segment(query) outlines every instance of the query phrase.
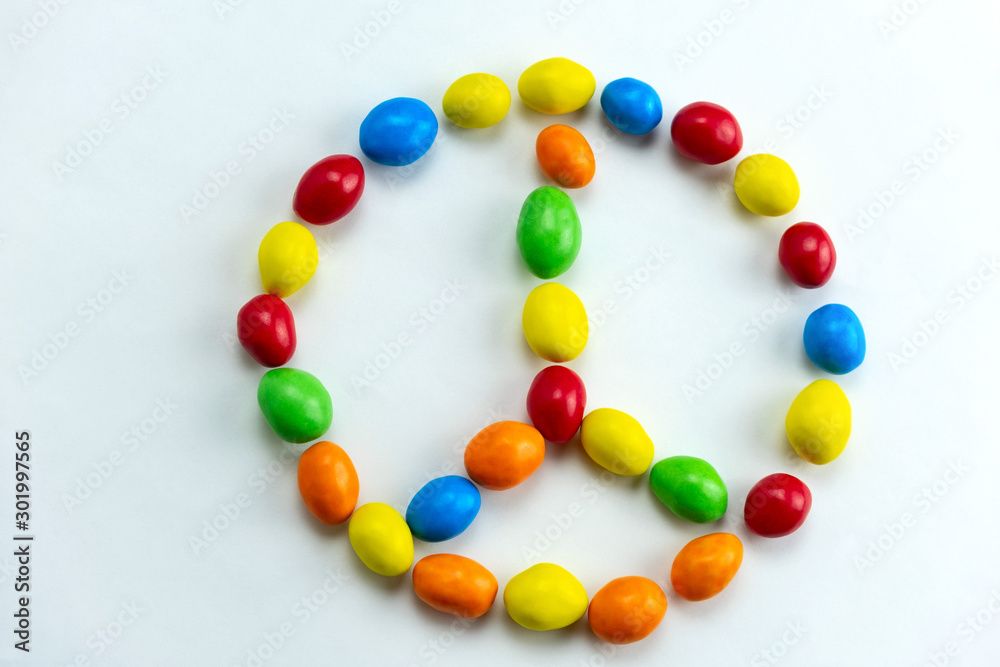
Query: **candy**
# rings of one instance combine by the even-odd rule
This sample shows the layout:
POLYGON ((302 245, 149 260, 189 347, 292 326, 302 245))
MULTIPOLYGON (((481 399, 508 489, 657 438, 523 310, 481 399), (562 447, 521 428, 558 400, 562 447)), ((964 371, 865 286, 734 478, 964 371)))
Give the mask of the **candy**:
POLYGON ((265 292, 274 296, 285 298, 298 290, 308 282, 314 273, 318 264, 318 251, 315 240, 309 230, 296 222, 281 222, 273 227, 262 240, 258 252, 258 260, 262 283, 265 292))
POLYGON ((574 359, 584 350, 589 334, 589 325, 584 307, 577 296, 569 289, 558 283, 547 283, 534 288, 527 298, 522 313, 522 325, 526 340, 533 351, 539 356, 549 361, 560 363, 574 359))
POLYGON ((464 456, 464 463, 469 477, 479 485, 492 490, 505 490, 518 485, 527 479, 543 462, 545 453, 545 444, 541 433, 530 425, 514 421, 501 421, 482 429, 467 445, 464 456))
POLYGON ((581 430, 581 442, 588 455, 597 463, 609 471, 620 475, 633 476, 643 474, 649 467, 654 454, 654 444, 637 420, 622 411, 608 408, 600 408, 589 413, 583 420, 581 430))
POLYGON ((290 309, 280 298, 270 295, 259 295, 248 302, 240 309, 237 319, 238 338, 242 346, 253 359, 262 365, 268 367, 282 366, 290 360, 296 348, 296 334, 293 315, 290 309))
POLYGON ((807 356, 816 366, 832 374, 846 374, 859 366, 864 359, 866 351, 866 342, 863 328, 857 316, 849 307, 839 304, 827 304, 814 311, 807 319, 804 329, 803 340, 807 356))
POLYGON ((436 610, 462 618, 470 619, 482 616, 490 609, 494 602, 498 591, 498 582, 494 575, 478 562, 462 556, 451 554, 433 554, 425 557, 415 564, 412 573, 413 588, 418 598, 436 610))
POLYGON ((807 288, 820 287, 828 282, 833 273, 837 258, 835 248, 829 235, 820 225, 809 222, 801 222, 793 225, 786 230, 780 239, 778 255, 780 263, 791 280, 800 287, 807 288))
POLYGON ((563 443, 571 439, 579 429, 583 419, 586 403, 586 390, 580 377, 570 369, 560 366, 549 366, 536 375, 529 389, 527 399, 527 410, 531 421, 545 439, 554 443, 563 443))
POLYGON ((383 503, 367 503, 356 510, 350 520, 348 532, 352 547, 362 562, 370 569, 378 574, 389 577, 396 576, 405 573, 413 562, 414 552, 414 545, 410 530, 402 516, 393 508, 383 503))
POLYGON ((508 88, 501 79, 493 75, 484 73, 472 73, 459 78, 445 92, 442 103, 445 115, 454 124, 464 128, 484 128, 494 125, 504 118, 508 111, 511 103, 511 95, 508 88))
POLYGON ((758 215, 767 216, 779 216, 790 212, 797 204, 799 197, 799 184, 791 167, 782 159, 770 154, 755 154, 742 160, 735 171, 734 185, 737 196, 747 209, 758 215))
POLYGON ((340 524, 349 518, 355 509, 359 494, 359 482, 356 470, 350 458, 342 448, 330 441, 321 441, 308 448, 299 458, 297 477, 299 491, 305 505, 316 518, 325 524, 332 525, 340 524))
POLYGON ((522 205, 516 229, 516 239, 521 256, 531 272, 536 276, 543 279, 553 278, 563 273, 571 267, 580 250, 582 235, 580 220, 572 200, 566 193, 552 186, 542 186, 531 192, 522 205))
POLYGON ((363 193, 365 182, 364 170, 360 161, 352 155, 334 155, 322 159, 307 170, 300 180, 293 197, 293 209, 299 217, 312 224, 325 225, 341 219, 353 210, 363 193))
POLYGON ((438 122, 433 112, 423 101, 405 97, 397 97, 381 103, 374 108, 361 123, 359 137, 361 150, 371 160, 379 164, 390 166, 403 166, 413 163, 427 152, 435 140, 438 129, 438 122))
POLYGON ((675 456, 656 462, 650 473, 650 485, 655 496, 678 517, 697 523, 706 523, 715 521, 722 517, 727 508, 728 500, 727 488, 718 473, 708 462, 696 457, 684 456, 675 456))
POLYGON ((671 584, 678 595, 690 601, 699 601, 711 598, 721 592, 733 579, 740 567, 743 557, 743 547, 741 542, 735 535, 720 532, 707 535, 692 540, 678 553, 673 562, 671 570, 671 584))
POLYGON ((536 140, 536 154, 542 172, 549 178, 564 188, 579 188, 587 185, 593 178, 595 171, 595 159, 591 147, 581 133, 569 126, 557 124, 544 128, 539 134, 536 140))
POLYGON ((269 371, 261 378, 257 393, 258 403, 267 422, 278 436, 287 442, 302 443, 319 438, 329 429, 332 419, 332 402, 329 394, 321 382, 309 372, 291 368, 277 368, 269 371))
POLYGON ((526 105, 536 111, 551 114, 561 114, 573 112, 583 107, 592 97, 596 88, 596 82, 593 75, 589 70, 569 59, 558 57, 539 61, 525 70, 518 81, 518 93, 526 105))
POLYGON ((744 143, 741 128, 732 113, 723 107, 709 102, 695 102, 684 107, 677 112, 671 124, 671 138, 676 149, 685 157, 703 163, 713 165, 727 161, 739 153, 744 143))
POLYGON ((785 420, 786 433, 791 446, 802 458, 815 464, 826 464, 835 459, 842 453, 850 436, 852 420, 850 403, 841 388, 833 381, 821 379, 812 383, 800 392, 791 404, 785 420))
POLYGON ((658 95, 650 85, 636 79, 627 77, 615 80, 605 86, 600 99, 601 106, 608 120, 620 131, 635 135, 645 134, 653 130, 662 120, 662 104, 658 95))
POLYGON ((429 542, 437 542, 450 539, 462 533, 472 522, 478 513, 481 505, 480 491, 467 478, 451 475, 437 478, 428 482, 415 494, 406 511, 406 521, 414 537, 429 542))
POLYGON ((588 623, 597 637, 606 642, 618 645, 629 644, 645 638, 656 629, 664 617, 668 604, 665 594, 657 584, 648 578, 637 576, 626 576, 611 580, 593 596, 588 609, 588 623))
POLYGON ((782 537, 796 531, 805 521, 811 508, 812 498, 810 490, 801 480, 788 474, 776 473, 763 478, 753 486, 747 496, 744 509, 744 516, 747 527, 755 534, 765 537, 782 537))
POLYGON ((585 588, 573 575, 560 566, 549 563, 538 563, 511 578, 504 589, 503 599, 507 612, 516 623, 528 629, 542 631, 563 628, 579 620, 587 610, 588 598, 585 588))

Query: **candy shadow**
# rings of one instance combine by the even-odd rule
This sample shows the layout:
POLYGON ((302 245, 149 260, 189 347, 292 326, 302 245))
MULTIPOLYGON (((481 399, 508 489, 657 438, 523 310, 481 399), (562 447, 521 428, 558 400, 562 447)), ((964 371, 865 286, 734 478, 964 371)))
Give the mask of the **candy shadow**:
POLYGON ((351 576, 363 581, 365 585, 368 585, 389 594, 395 594, 403 588, 410 586, 411 579, 409 575, 409 570, 405 573, 392 577, 387 577, 376 573, 369 569, 358 557, 347 559, 351 570, 351 576))
POLYGON ((318 536, 331 539, 348 539, 348 531, 349 519, 339 524, 333 525, 329 525, 322 522, 315 518, 305 505, 304 501, 297 503, 300 518, 298 523, 306 525, 311 532, 318 536))

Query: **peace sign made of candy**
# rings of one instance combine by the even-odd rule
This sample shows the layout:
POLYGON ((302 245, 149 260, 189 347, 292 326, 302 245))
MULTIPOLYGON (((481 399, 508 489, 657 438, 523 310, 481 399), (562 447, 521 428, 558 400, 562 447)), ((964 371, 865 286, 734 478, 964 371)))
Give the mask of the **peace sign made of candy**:
MULTIPOLYGON (((552 365, 538 373, 527 392, 527 409, 532 425, 507 420, 487 426, 470 441, 463 456, 468 478, 452 475, 431 480, 414 495, 404 517, 389 505, 372 501, 356 509, 360 479, 345 449, 329 441, 316 442, 300 456, 297 482, 305 505, 321 523, 336 524, 349 520, 349 539, 360 560, 375 573, 393 578, 411 570, 415 538, 432 543, 451 539, 468 528, 482 506, 479 487, 498 492, 522 483, 543 463, 546 442, 565 443, 579 431, 583 449, 597 464, 617 475, 648 475, 653 494, 680 519, 707 524, 721 519, 728 506, 727 487, 713 466, 698 457, 673 456, 653 464, 654 444, 638 421, 619 409, 599 408, 585 415, 586 391, 580 376, 564 366, 552 365)), ((259 408, 276 435, 291 443, 304 443, 321 438, 332 424, 331 395, 314 375, 285 366, 296 348, 294 319, 283 299, 306 284, 319 264, 316 242, 305 225, 282 221, 265 235, 257 254, 265 294, 253 298, 238 313, 238 336, 244 348, 259 364, 274 368, 263 375, 258 386, 259 408)), ((540 563, 511 578, 502 598, 510 618, 529 630, 549 630, 569 626, 588 612, 589 627, 604 641, 623 645, 647 637, 663 619, 668 600, 657 582, 642 576, 617 577, 589 599, 583 584, 558 564, 540 563)), ((527 195, 515 231, 521 256, 531 273, 545 281, 570 269, 581 248, 581 224, 572 199, 562 190, 547 184, 527 195)), ((851 431, 851 407, 841 388, 831 380, 819 379, 803 389, 793 401, 784 423, 791 447, 808 462, 824 465, 841 455, 851 431)), ((499 588, 496 577, 480 563, 456 554, 434 554, 413 565, 412 580, 416 596, 435 609, 464 618, 477 618, 490 610, 499 588)), ((360 124, 360 150, 375 163, 392 166, 410 165, 429 150, 438 132, 437 118, 425 102, 400 96, 377 105, 360 124)), ((588 319, 580 298, 559 282, 545 282, 529 293, 521 316, 525 339, 536 355, 557 364, 577 358, 588 340, 588 319)), ((326 226, 351 212, 365 189, 362 162, 350 155, 332 155, 309 167, 294 193, 293 209, 307 223, 326 226)), ((744 546, 734 534, 719 532, 693 539, 674 557, 669 584, 685 600, 704 600, 719 594, 738 572, 744 546)), ((708 102, 694 102, 678 111, 671 124, 671 140, 681 156, 711 165, 726 162, 741 152, 742 129, 728 109, 708 102)), ((809 315, 803 337, 807 357, 827 373, 844 374, 856 368, 865 356, 865 336, 859 320, 847 306, 829 303, 809 315)), ((591 71, 566 58, 550 58, 530 66, 518 80, 518 94, 528 107, 545 114, 565 114, 582 108, 594 95, 596 83, 591 71)), ((748 493, 743 516, 751 532, 768 538, 788 535, 803 525, 813 501, 808 486, 792 475, 777 473, 760 480, 748 493)), ((736 169, 734 186, 739 200, 756 215, 777 216, 791 212, 800 197, 797 177, 786 162, 771 154, 747 156, 736 169)), ((444 92, 443 107, 447 119, 463 128, 486 128, 504 119, 512 100, 507 86, 496 76, 476 72, 458 79, 444 92)), ((803 288, 817 288, 829 281, 837 260, 830 236, 817 224, 800 221, 782 235, 777 257, 792 281, 803 288)), ((553 125, 539 132, 535 148, 542 173, 563 188, 585 187, 595 175, 595 157, 586 139, 571 126, 553 125)), ((624 77, 606 85, 599 101, 608 120, 623 133, 648 134, 662 119, 661 99, 647 83, 624 77)))

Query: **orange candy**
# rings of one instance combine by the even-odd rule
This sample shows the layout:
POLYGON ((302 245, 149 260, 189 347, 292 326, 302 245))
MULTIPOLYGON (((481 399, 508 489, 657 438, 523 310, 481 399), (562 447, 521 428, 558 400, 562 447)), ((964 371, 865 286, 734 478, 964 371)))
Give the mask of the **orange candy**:
POLYGON ((412 577, 414 590, 418 598, 436 610, 463 618, 478 618, 487 612, 493 604, 498 591, 498 582, 492 573, 476 561, 462 556, 451 554, 434 554, 421 559, 413 568, 412 577))
POLYGON ((587 140, 574 128, 564 125, 556 124, 543 129, 536 140, 536 151, 539 164, 543 173, 561 186, 567 188, 579 188, 588 184, 593 178, 595 171, 595 157, 587 140))
POLYGON ((544 439, 540 432, 530 425, 514 421, 501 421, 486 427, 471 440, 465 450, 464 461, 469 477, 479 485, 492 490, 503 490, 511 488, 525 481, 543 462, 545 453, 544 439))
POLYGON ((632 643, 645 638, 657 628, 666 613, 668 601, 662 589, 650 579, 638 576, 626 576, 612 580, 596 593, 591 600, 588 611, 588 622, 595 635, 603 641, 618 645, 632 643))
POLYGON ((741 542, 735 535, 728 533, 714 533, 691 540, 675 557, 671 571, 671 584, 679 596, 691 601, 701 601, 717 595, 729 584, 739 569, 743 558, 743 547, 741 542))
POLYGON ((342 448, 330 441, 321 441, 308 448, 300 457, 298 468, 298 486, 305 505, 314 516, 325 524, 333 525, 342 523, 350 517, 356 506, 359 494, 359 482, 356 470, 350 458, 342 448))

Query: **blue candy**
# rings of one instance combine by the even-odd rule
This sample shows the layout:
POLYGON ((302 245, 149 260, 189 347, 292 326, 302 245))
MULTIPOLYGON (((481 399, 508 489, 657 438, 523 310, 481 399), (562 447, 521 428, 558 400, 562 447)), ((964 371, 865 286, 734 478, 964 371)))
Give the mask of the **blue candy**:
POLYGON ((645 134, 654 129, 661 121, 663 112, 660 98, 651 86, 641 81, 631 78, 620 78, 606 85, 601 96, 601 105, 609 121, 622 132, 633 134, 645 134))
POLYGON ((803 338, 806 354, 815 365, 832 374, 845 374, 857 368, 864 360, 866 349, 865 335, 861 323, 855 313, 849 307, 839 304, 828 304, 814 311, 808 318, 805 325, 803 338))
POLYGON ((435 140, 438 129, 438 122, 432 110, 423 102, 414 98, 398 97, 383 102, 375 107, 366 117, 360 127, 359 139, 361 150, 368 158, 377 163, 389 166, 403 166, 413 163, 427 152, 435 140))
POLYGON ((478 488, 470 481, 464 477, 452 475, 434 479, 427 483, 415 494, 406 511, 406 521, 415 537, 428 542, 437 542, 450 539, 462 533, 474 520, 481 506, 481 497, 478 488))

